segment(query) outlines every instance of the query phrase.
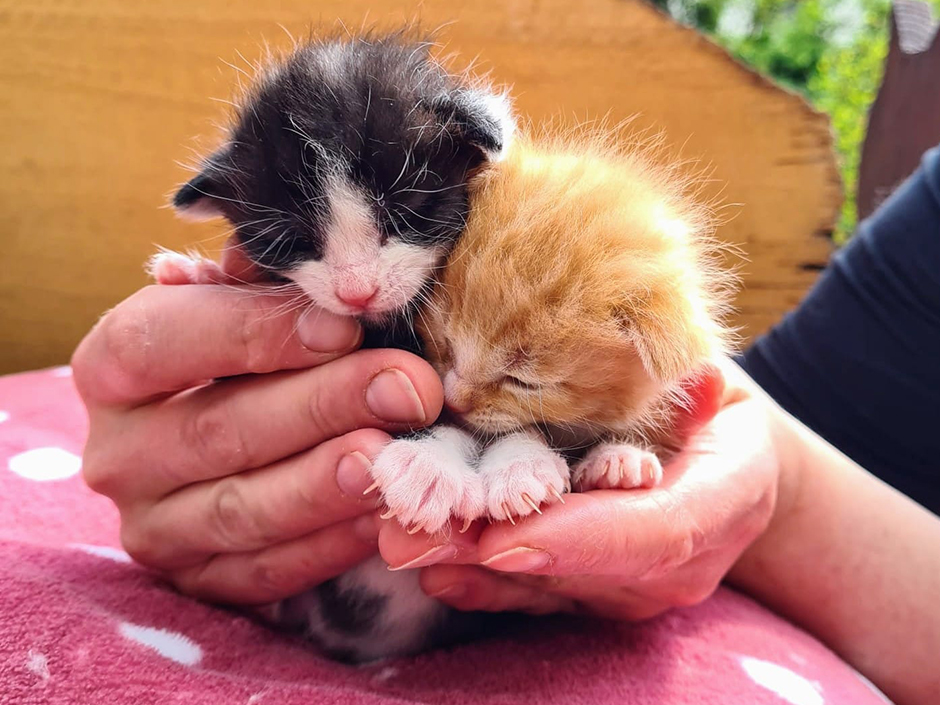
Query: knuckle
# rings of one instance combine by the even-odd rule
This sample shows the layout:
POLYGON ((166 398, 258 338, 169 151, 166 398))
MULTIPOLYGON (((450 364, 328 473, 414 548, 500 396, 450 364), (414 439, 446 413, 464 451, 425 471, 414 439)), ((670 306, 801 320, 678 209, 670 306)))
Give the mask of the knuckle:
POLYGON ((693 586, 685 592, 684 599, 680 598, 676 605, 684 607, 698 605, 712 596, 719 587, 720 581, 714 580, 710 581, 703 581, 693 586))
POLYGON ((659 577, 670 574, 686 564, 705 550, 710 539, 709 533, 698 523, 696 519, 679 500, 670 499, 658 501, 662 515, 666 518, 663 525, 674 527, 659 545, 659 551, 652 557, 648 570, 643 573, 643 579, 659 577))
POLYGON ((93 441, 94 435, 92 431, 83 453, 81 471, 84 482, 93 492, 107 496, 111 496, 115 490, 116 468, 108 461, 100 450, 98 444, 93 441))
POLYGON ((134 521, 130 518, 122 515, 120 533, 120 542, 126 553, 139 563, 146 566, 155 567, 161 567, 159 558, 156 551, 157 543, 152 535, 138 522, 134 521))
POLYGON ((216 400, 210 400, 198 406, 183 424, 181 430, 183 448, 190 450, 200 463, 219 470, 235 471, 250 466, 251 459, 247 457, 246 446, 237 424, 232 422, 229 406, 216 400))
POLYGON ((277 599, 297 592, 298 573, 297 566, 286 566, 266 558, 260 558, 253 563, 250 574, 253 590, 269 599, 277 599))
POLYGON ((210 526, 222 546, 230 550, 248 550, 264 543, 264 537, 257 520, 251 511, 240 484, 235 479, 227 479, 218 483, 212 496, 210 508, 210 526))
POLYGON ((245 371, 251 374, 264 374, 275 371, 277 367, 275 356, 271 352, 279 350, 284 341, 278 341, 273 336, 273 318, 271 312, 264 313, 249 306, 244 306, 239 312, 240 317, 237 328, 239 336, 238 341, 245 371))
POLYGON ((697 541, 693 533, 684 533, 664 542, 661 553, 655 562, 649 574, 654 577, 670 573, 689 562, 697 553, 697 541))
POLYGON ((691 580, 682 581, 681 584, 676 584, 672 590, 661 590, 659 597, 674 607, 690 607, 700 604, 713 595, 720 585, 720 579, 700 575, 691 580))
POLYGON ((340 427, 341 422, 336 403, 337 397, 334 390, 329 389, 324 385, 314 385, 310 391, 307 407, 310 422, 317 434, 324 438, 332 438, 338 436, 343 431, 340 427))
POLYGON ((199 598, 221 602, 225 601, 219 593, 216 577, 212 571, 212 563, 211 559, 205 563, 169 572, 166 576, 177 589, 181 593, 199 598))

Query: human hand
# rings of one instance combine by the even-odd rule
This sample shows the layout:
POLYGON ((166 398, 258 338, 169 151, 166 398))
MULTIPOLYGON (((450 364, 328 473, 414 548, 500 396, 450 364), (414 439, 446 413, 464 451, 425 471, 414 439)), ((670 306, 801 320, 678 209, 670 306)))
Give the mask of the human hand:
MULTIPOLYGON (((372 350, 351 353, 362 340, 356 321, 299 306, 291 296, 235 286, 152 286, 139 291, 107 314, 80 344, 73 357, 74 379, 89 412, 90 428, 82 469, 88 486, 112 499, 120 511, 122 544, 137 561, 163 572, 180 590, 200 597, 232 603, 263 604, 291 595, 341 573, 376 551, 375 499, 361 497, 370 482, 368 464, 392 433, 432 421, 441 410, 442 396, 439 378, 425 362, 402 351, 372 350)), ((229 255, 224 265, 236 281, 248 277, 244 263, 229 255)))
POLYGON ((776 502, 780 467, 774 408, 740 369, 728 363, 719 375, 717 370, 690 390, 694 404, 682 422, 687 441, 683 450, 666 465, 663 484, 653 489, 595 491, 565 496, 565 503, 544 508, 541 516, 532 515, 517 524, 478 525, 462 536, 455 530, 448 541, 424 534, 410 536, 393 521, 384 524, 380 536, 380 552, 392 567, 424 568, 420 581, 425 592, 460 610, 550 612, 567 610, 629 620, 646 619, 672 607, 699 603, 711 594, 740 555, 768 524, 776 502))

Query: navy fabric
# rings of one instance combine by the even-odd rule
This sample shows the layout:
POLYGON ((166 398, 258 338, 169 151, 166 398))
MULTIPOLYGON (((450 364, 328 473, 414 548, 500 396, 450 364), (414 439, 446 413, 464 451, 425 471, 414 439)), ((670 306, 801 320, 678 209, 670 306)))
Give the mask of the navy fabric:
POLYGON ((940 514, 940 147, 927 151, 918 170, 872 216, 861 224, 851 242, 838 253, 800 306, 738 359, 747 371, 781 406, 868 470, 933 511, 940 514))

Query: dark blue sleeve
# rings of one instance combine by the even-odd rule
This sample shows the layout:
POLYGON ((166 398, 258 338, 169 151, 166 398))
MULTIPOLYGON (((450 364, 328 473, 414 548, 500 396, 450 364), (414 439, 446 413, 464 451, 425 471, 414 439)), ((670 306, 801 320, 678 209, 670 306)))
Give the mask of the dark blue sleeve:
POLYGON ((743 367, 781 406, 861 465, 936 513, 940 513, 940 146, 927 152, 918 171, 860 226, 852 240, 835 257, 801 305, 747 351, 740 360, 743 367))

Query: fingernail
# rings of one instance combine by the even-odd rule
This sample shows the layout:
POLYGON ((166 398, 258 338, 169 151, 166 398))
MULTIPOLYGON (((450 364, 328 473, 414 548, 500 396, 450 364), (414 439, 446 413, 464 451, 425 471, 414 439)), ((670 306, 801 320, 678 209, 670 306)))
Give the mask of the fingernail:
POLYGON ((337 484, 344 495, 357 499, 361 499, 365 490, 372 484, 372 478, 370 474, 371 463, 367 457, 357 450, 342 457, 337 465, 336 476, 337 484))
POLYGON ((467 587, 462 584, 454 584, 452 585, 446 586, 439 590, 434 592, 428 593, 429 597, 437 599, 445 598, 454 599, 458 599, 467 594, 467 587))
POLYGON ((307 348, 316 352, 342 352, 353 348, 358 342, 362 333, 360 324, 352 317, 339 316, 324 310, 316 310, 309 313, 302 314, 298 322, 297 331, 301 343, 307 348))
POLYGON ((358 517, 353 523, 353 530, 357 537, 361 539, 363 542, 373 544, 378 542, 378 538, 380 527, 380 523, 374 513, 371 513, 358 517))
POLYGON ((446 545, 433 548, 418 557, 399 566, 389 566, 389 571, 396 571, 419 568, 429 566, 456 557, 458 551, 456 546, 450 545, 446 545))
POLYGON ((543 567, 549 563, 551 556, 545 552, 537 549, 521 547, 506 551, 483 561, 482 565, 495 570, 506 572, 530 572, 543 567))
POLYGON ((366 402, 371 412, 381 419, 392 422, 405 423, 424 423, 427 417, 420 399, 410 379, 402 371, 395 369, 388 369, 381 372, 372 379, 366 391, 366 402))

